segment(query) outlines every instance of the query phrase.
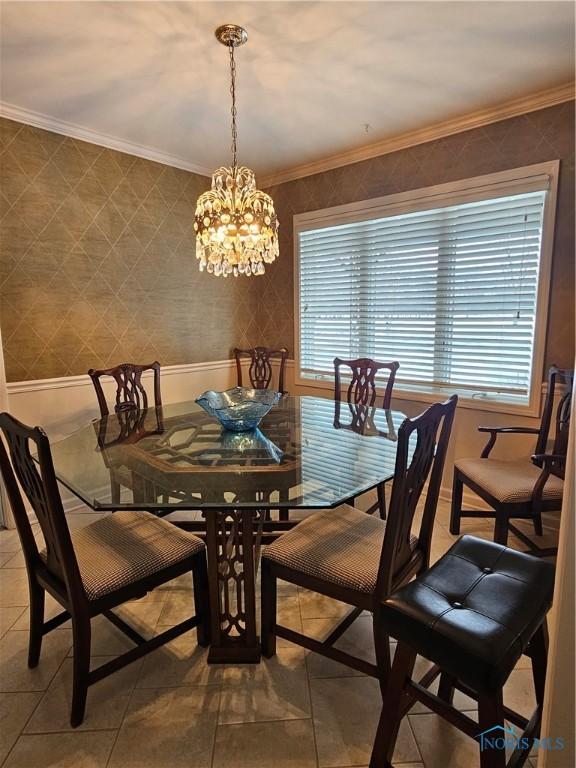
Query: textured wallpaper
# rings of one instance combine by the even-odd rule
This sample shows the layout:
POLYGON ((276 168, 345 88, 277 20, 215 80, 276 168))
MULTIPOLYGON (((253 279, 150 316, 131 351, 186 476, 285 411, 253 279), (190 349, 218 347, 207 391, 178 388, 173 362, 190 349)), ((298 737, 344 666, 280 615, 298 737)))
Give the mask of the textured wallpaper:
POLYGON ((85 373, 91 367, 105 367, 125 361, 150 362, 157 359, 164 365, 226 359, 235 345, 253 345, 260 340, 255 314, 257 281, 214 278, 197 270, 193 218, 196 196, 209 187, 209 179, 197 175, 0 118, 0 319, 8 381, 37 379, 85 373))
POLYGON ((267 189, 273 195, 280 221, 280 258, 262 278, 221 280, 197 271, 192 224, 195 200, 210 184, 204 177, 0 118, 0 319, 8 381, 83 374, 91 367, 104 367, 128 360, 148 362, 157 359, 164 365, 229 358, 231 347, 262 343, 294 350, 294 319, 292 221, 293 214, 554 159, 562 159, 557 216, 546 362, 571 366, 574 352, 574 103, 568 103, 267 189))
POLYGON ((281 226, 280 259, 268 268, 263 278, 266 285, 259 317, 265 344, 286 345, 294 353, 294 323, 292 218, 294 214, 406 191, 555 159, 561 160, 546 358, 546 363, 572 367, 574 359, 574 140, 574 102, 570 102, 330 171, 285 183, 266 190, 274 199, 281 226))

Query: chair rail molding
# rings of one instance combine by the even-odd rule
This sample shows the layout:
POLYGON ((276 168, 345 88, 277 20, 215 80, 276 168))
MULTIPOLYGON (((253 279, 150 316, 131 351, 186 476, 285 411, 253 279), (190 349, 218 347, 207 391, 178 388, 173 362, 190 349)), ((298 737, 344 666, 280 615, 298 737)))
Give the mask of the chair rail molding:
MULTIPOLYGON (((11 414, 27 424, 43 426, 52 440, 61 439, 91 420, 99 417, 99 409, 91 378, 86 374, 73 376, 27 381, 7 382, 8 408, 11 414)), ((162 367, 161 376, 162 399, 165 405, 177 402, 192 401, 206 389, 226 389, 235 385, 235 364, 233 360, 217 360, 162 367)), ((112 402, 114 395, 114 380, 103 383, 105 395, 112 402)), ((146 382, 153 375, 145 373, 142 378, 146 382)))
MULTIPOLYGON (((8 395, 73 387, 92 386, 87 373, 71 376, 12 382, 7 383, 8 395)), ((169 376, 191 374, 202 371, 226 370, 235 364, 233 360, 224 360, 162 366, 161 373, 162 379, 169 376)), ((145 380, 153 376, 148 372, 141 377, 145 380)))

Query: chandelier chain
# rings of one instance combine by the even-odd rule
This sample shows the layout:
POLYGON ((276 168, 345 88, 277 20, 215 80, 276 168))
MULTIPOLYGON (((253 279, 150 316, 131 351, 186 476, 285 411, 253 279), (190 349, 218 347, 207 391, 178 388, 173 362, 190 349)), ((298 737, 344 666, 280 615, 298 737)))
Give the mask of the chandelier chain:
POLYGON ((232 101, 231 108, 231 117, 232 141, 231 148, 232 152, 233 168, 237 169, 237 121, 236 94, 236 68, 234 54, 234 45, 229 43, 230 67, 231 79, 230 92, 232 101))
POLYGON ((238 166, 237 146, 236 67, 234 49, 247 41, 247 32, 241 27, 226 23, 215 30, 216 39, 228 48, 230 69, 231 123, 231 135, 232 167, 219 167, 212 176, 211 189, 201 194, 197 201, 194 224, 196 235, 196 256, 199 261, 199 268, 217 277, 261 275, 265 273, 265 266, 275 261, 279 254, 278 233, 278 222, 272 197, 257 189, 254 173, 248 167, 238 166))

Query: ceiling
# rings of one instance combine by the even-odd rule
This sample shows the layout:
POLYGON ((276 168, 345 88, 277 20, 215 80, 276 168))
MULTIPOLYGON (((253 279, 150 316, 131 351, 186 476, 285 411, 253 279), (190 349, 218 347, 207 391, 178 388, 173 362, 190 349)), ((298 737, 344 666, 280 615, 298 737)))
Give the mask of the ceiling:
POLYGON ((574 4, 567 2, 224 2, 4 2, 2 6, 2 101, 11 105, 170 155, 207 173, 230 159, 228 53, 213 37, 214 28, 224 22, 240 23, 249 31, 249 43, 238 51, 239 160, 261 174, 269 174, 401 134, 570 81, 574 75, 574 4))

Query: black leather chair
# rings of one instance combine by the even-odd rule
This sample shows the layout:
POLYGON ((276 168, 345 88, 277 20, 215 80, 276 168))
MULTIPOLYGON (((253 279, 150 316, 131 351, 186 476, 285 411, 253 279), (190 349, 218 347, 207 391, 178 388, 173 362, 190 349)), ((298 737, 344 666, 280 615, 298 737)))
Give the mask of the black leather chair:
POLYGON ((460 730, 479 741, 481 768, 506 768, 506 755, 503 743, 513 741, 517 744, 507 768, 520 768, 528 757, 533 741, 539 734, 545 683, 547 646, 546 617, 553 595, 554 569, 551 563, 497 544, 465 535, 429 570, 385 600, 380 617, 390 635, 398 640, 393 666, 384 695, 383 706, 369 768, 390 768, 400 722, 417 699, 460 730), (503 705, 503 686, 522 654, 531 656, 537 706, 529 721, 503 705), (455 687, 478 701, 478 723, 454 708, 452 700, 455 687), (418 684, 410 679, 418 653, 435 663, 418 684), (505 724, 505 719, 524 730, 517 738, 505 724), (439 674, 440 678, 437 696, 426 688, 439 674))

